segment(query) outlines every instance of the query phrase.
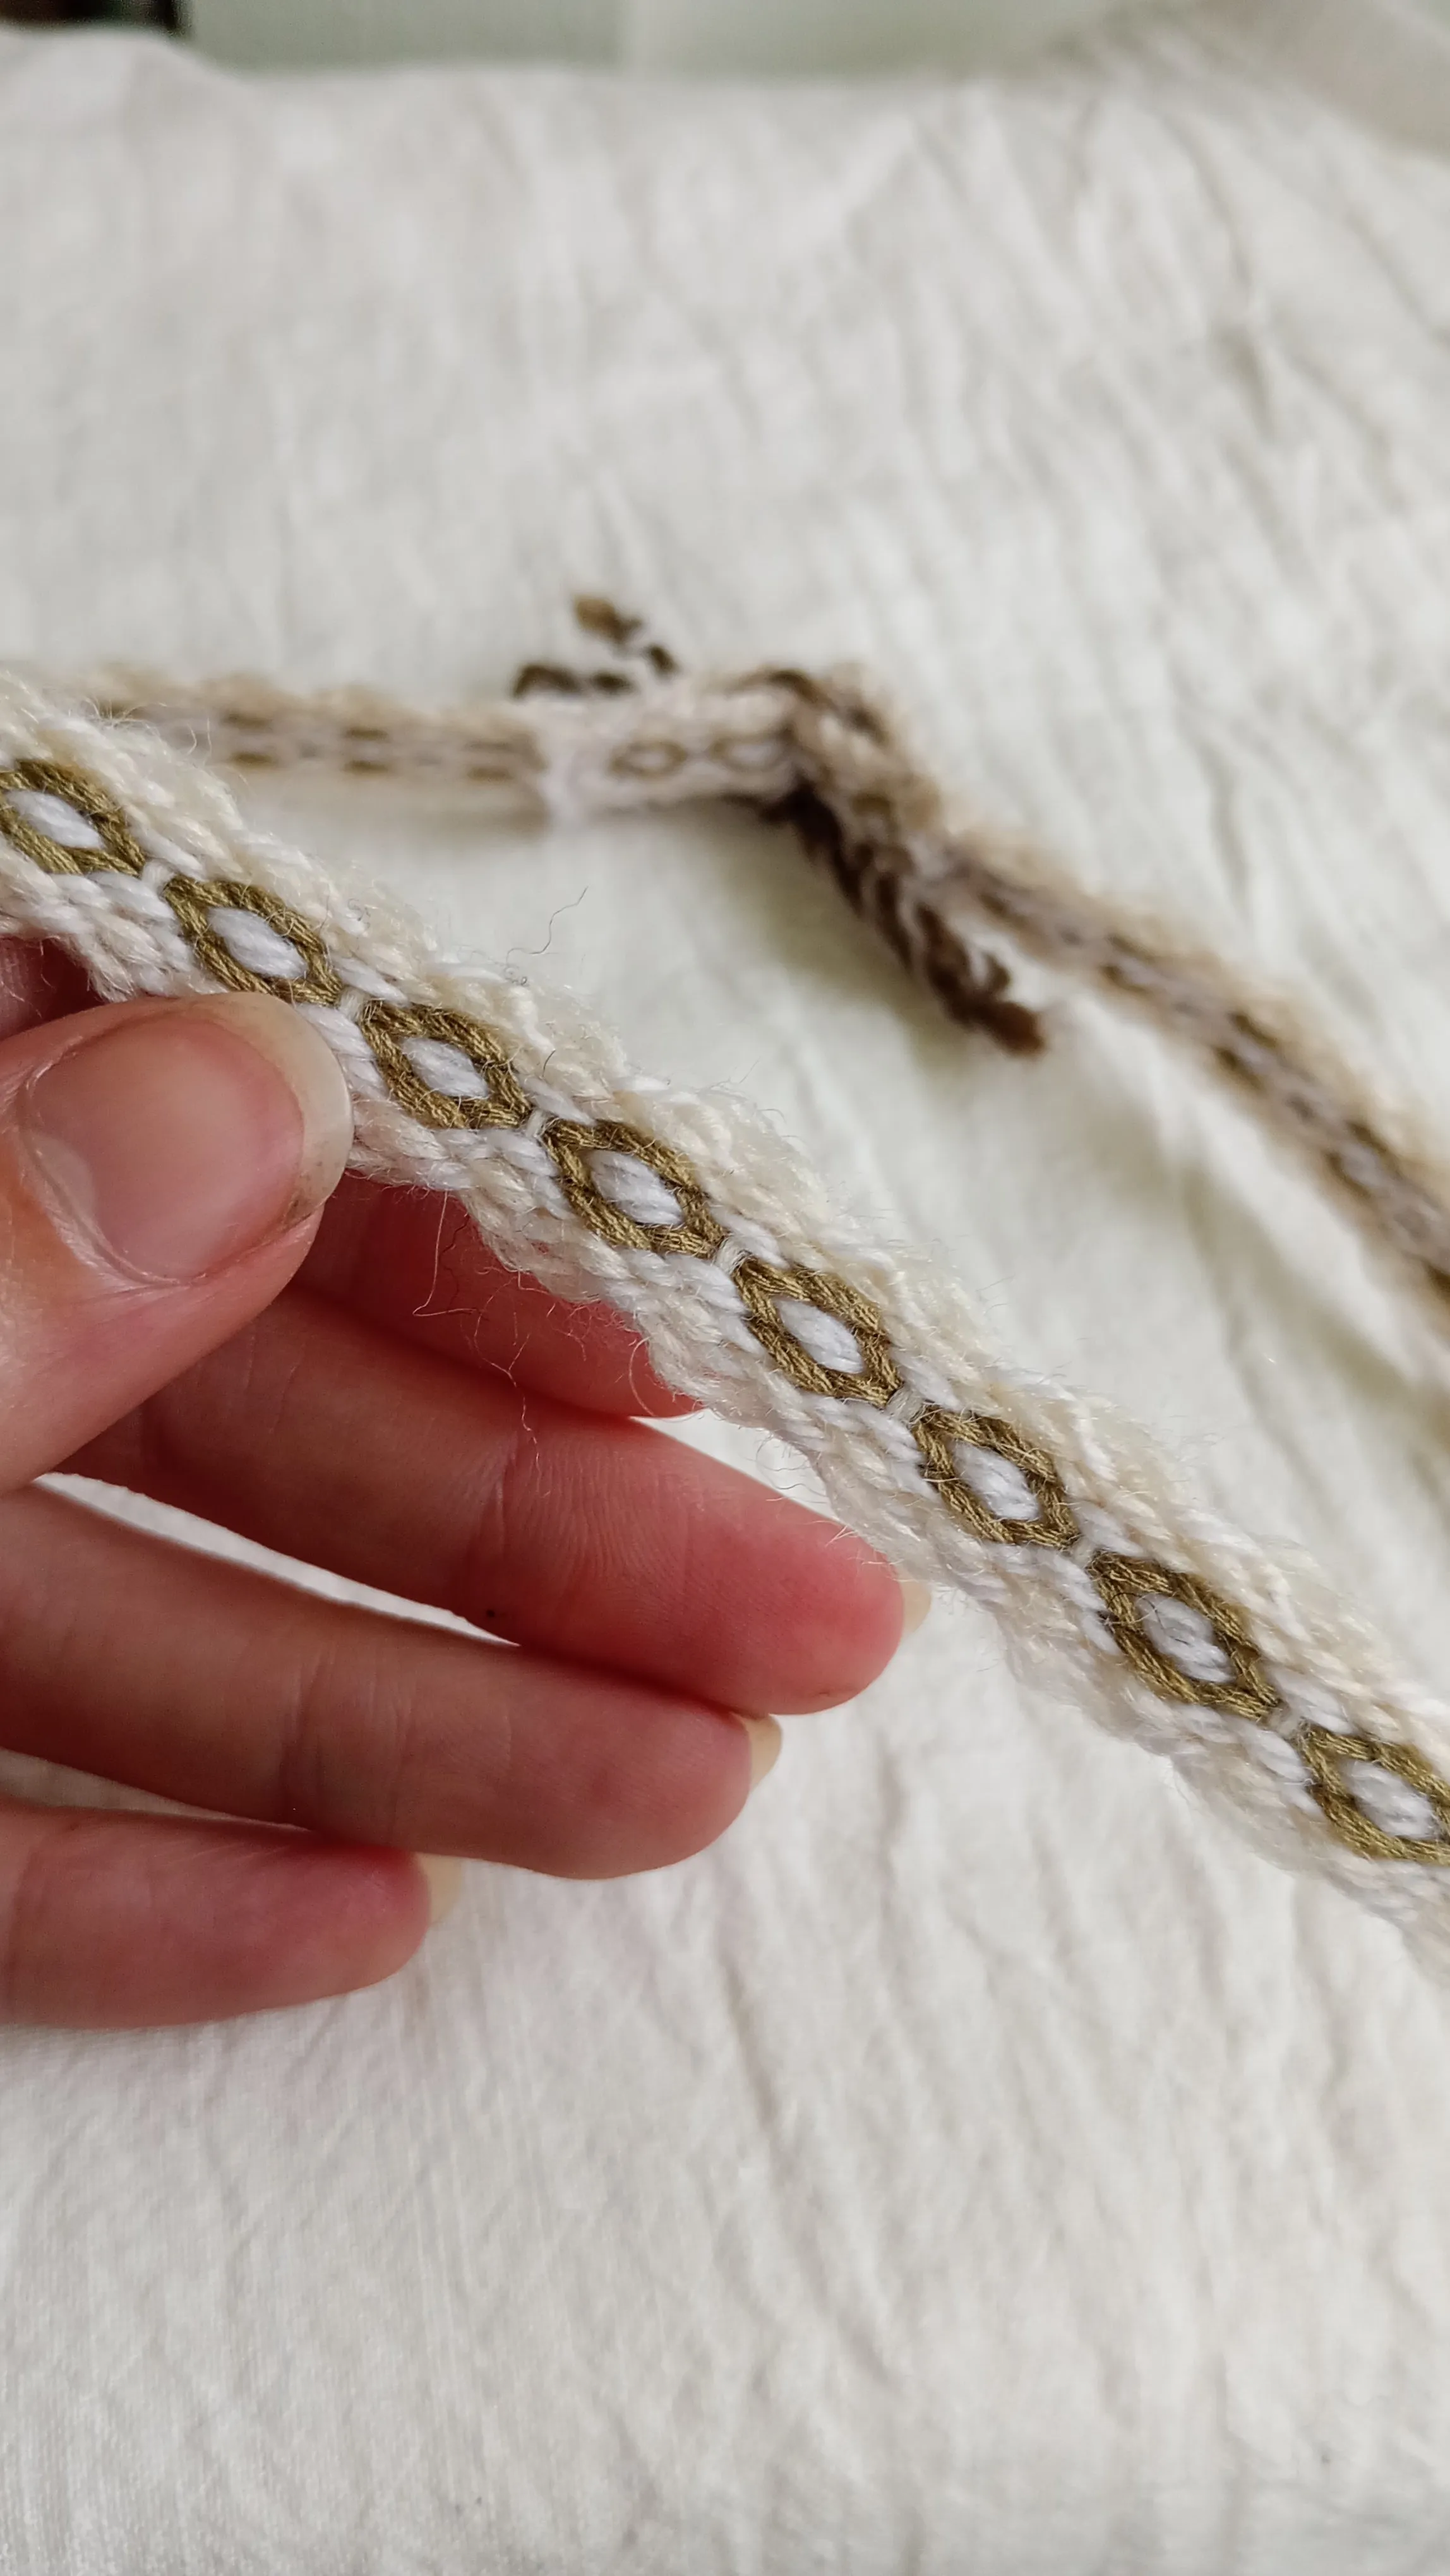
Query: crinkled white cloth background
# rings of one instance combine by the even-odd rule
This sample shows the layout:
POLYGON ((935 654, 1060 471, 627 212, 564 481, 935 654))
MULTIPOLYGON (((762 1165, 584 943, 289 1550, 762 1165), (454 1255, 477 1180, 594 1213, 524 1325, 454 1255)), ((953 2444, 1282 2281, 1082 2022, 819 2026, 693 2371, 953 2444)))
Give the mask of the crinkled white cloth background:
MULTIPOLYGON (((387 1990, 286 2019, 167 2037, 0 2039, 0 2568, 30 2576, 605 2576, 1090 2576, 1407 2576, 1444 2567, 1450 2492, 1450 1998, 1420 1983, 1388 1930, 1243 1853, 1147 1760, 1013 1682, 979 1619, 942 1612, 850 1713, 792 1726, 782 1765, 723 1847, 669 1876, 594 1889, 475 1869, 457 1915, 387 1990)), ((631 86, 575 74, 413 73, 248 85, 139 39, 0 40, 0 652, 72 668, 109 654, 453 695, 563 641, 561 595, 588 585, 645 608, 691 658, 860 656, 892 680, 942 769, 1100 882, 1146 896, 1300 991, 1442 1122, 1450 1116, 1450 162, 1450 70, 1408 27, 1238 6, 1132 30, 998 84, 783 90, 631 86)), ((668 818, 555 837, 487 822, 463 796, 317 780, 249 791, 336 864, 404 881, 462 936, 587 987, 661 1069, 762 1095, 888 1229, 936 1239, 991 1304, 1001 1341, 1144 1414, 1237 1515, 1308 1542, 1437 1681, 1450 1668, 1450 1419, 1444 1367, 1319 1202, 1190 1071, 1086 1004, 1065 1004, 1042 1064, 1007 1063, 938 1022, 787 848, 746 821, 668 818)))

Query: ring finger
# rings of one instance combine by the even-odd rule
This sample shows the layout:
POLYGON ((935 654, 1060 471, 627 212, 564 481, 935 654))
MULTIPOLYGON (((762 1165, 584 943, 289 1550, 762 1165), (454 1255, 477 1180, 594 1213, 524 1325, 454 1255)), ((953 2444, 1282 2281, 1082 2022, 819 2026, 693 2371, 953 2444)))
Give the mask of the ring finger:
POLYGON ((469 1371, 406 1344, 304 1290, 291 1290, 234 1339, 69 1462, 82 1471, 151 1494, 356 1581, 442 1607, 493 1633, 743 1711, 816 1710, 852 1697, 876 1677, 902 1636, 902 1589, 887 1563, 856 1537, 657 1431, 520 1391, 494 1371, 469 1371))
POLYGON ((732 1821, 779 1736, 768 1720, 743 1723, 705 1700, 327 1600, 115 1523, 65 1498, 33 1488, 0 1504, 0 1741, 204 1809, 306 1828, 342 1841, 487 1858, 568 1876, 606 1876, 663 1865, 703 1847, 732 1821))

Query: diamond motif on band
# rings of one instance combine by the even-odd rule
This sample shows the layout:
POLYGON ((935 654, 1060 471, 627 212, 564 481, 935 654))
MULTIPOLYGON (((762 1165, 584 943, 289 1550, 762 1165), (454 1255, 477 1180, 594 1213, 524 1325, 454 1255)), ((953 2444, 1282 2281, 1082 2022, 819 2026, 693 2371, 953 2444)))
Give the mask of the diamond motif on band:
POLYGON ((1410 1746, 1339 1734, 1312 1723, 1299 1729, 1292 1740, 1308 1768, 1310 1792, 1340 1841, 1366 1858, 1381 1860, 1409 1861, 1432 1866, 1450 1866, 1450 1788, 1425 1758, 1410 1746), (1389 1831, 1371 1817, 1343 1777, 1340 1767, 1345 1762, 1369 1764, 1401 1781, 1426 1801, 1439 1828, 1438 1836, 1423 1838, 1389 1831))
POLYGON ((885 1323, 874 1303, 844 1281, 800 1267, 780 1268, 748 1255, 729 1274, 744 1301, 749 1327, 790 1381, 804 1392, 861 1400, 884 1407, 903 1382, 890 1350, 885 1323), (813 1354, 787 1326, 778 1311, 780 1299, 797 1301, 844 1325, 855 1341, 861 1364, 855 1370, 831 1366, 813 1354))
POLYGON ((242 880, 196 880, 176 874, 161 889, 200 959, 216 980, 232 991, 265 991, 285 1001, 335 1005, 343 987, 317 929, 268 890, 242 880), (217 911, 250 914, 297 951, 302 973, 269 973, 240 959, 211 918, 217 911))
POLYGON ((357 1025, 369 1045, 392 1097, 421 1124, 435 1130, 511 1128, 524 1124, 531 1107, 500 1040, 481 1023, 459 1012, 428 1006, 403 1006, 369 999, 358 1014, 357 1025), (406 1049, 409 1040, 456 1051, 481 1079, 482 1089, 468 1094, 452 1094, 429 1082, 406 1049))
POLYGON ((1205 1705, 1261 1724, 1279 1704, 1278 1695, 1266 1677, 1242 1613, 1195 1576, 1171 1570, 1156 1561, 1098 1550, 1086 1568, 1106 1612, 1110 1633, 1137 1673, 1160 1696, 1188 1705, 1205 1705), (1156 1600, 1179 1603, 1205 1621, 1228 1673, 1225 1679, 1206 1679, 1187 1670, 1155 1641, 1142 1621, 1143 1603, 1156 1600))
POLYGON ((917 1417, 912 1430, 923 1456, 925 1478, 975 1537, 990 1542, 1065 1550, 1073 1545, 1079 1533, 1063 1486, 1049 1455, 1000 1417, 953 1412, 928 1404, 917 1417), (962 1444, 1004 1460, 1019 1473, 1037 1506, 1036 1516, 1009 1517, 995 1510, 962 1472, 954 1451, 962 1444))
POLYGON ((552 1119, 542 1133, 571 1209, 591 1230, 616 1246, 662 1253, 684 1253, 711 1260, 725 1239, 725 1230, 711 1214, 702 1188, 687 1158, 658 1140, 622 1122, 604 1121, 592 1124, 552 1119), (673 1200, 677 1213, 654 1222, 624 1205, 601 1186, 592 1166, 594 1155, 626 1158, 654 1177, 673 1200))
POLYGON ((15 849, 51 874, 88 874, 108 869, 139 876, 147 862, 120 806, 94 780, 67 765, 28 758, 0 771, 0 827, 15 849), (57 804, 79 819, 92 837, 69 842, 42 828, 46 805, 57 804), (31 814, 9 802, 16 794, 32 804, 31 814))

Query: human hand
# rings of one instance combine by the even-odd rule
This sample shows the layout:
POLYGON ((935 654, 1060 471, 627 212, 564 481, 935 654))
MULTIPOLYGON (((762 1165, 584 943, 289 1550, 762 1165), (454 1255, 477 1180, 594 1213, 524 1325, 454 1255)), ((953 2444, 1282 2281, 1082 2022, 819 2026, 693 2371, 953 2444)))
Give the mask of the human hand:
POLYGON ((264 995, 98 1008, 72 968, 49 952, 0 941, 0 1743, 243 1822, 39 1808, 0 1799, 0 2018, 93 2027, 193 2021, 310 2000, 389 1975, 422 1940, 439 1871, 419 1850, 589 1877, 647 1869, 694 1853, 726 1828, 779 1745, 771 1713, 820 1709, 865 1687, 900 1641, 903 1593, 888 1565, 856 1538, 630 1418, 691 1410, 653 1377, 638 1341, 609 1309, 569 1307, 494 1262, 457 1204, 345 1178, 350 1109, 334 1059, 304 1018, 264 995), (29 1480, 57 1466, 158 1498, 330 1572, 459 1614, 505 1644, 342 1603, 120 1524, 29 1480))

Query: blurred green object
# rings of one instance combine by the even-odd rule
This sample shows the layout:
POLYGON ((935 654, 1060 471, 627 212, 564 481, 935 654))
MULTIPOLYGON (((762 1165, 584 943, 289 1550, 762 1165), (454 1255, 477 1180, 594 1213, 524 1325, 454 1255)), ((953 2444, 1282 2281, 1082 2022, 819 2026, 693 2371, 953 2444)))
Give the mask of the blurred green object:
MULTIPOLYGON (((917 68, 971 73, 1024 60, 1054 40, 1094 28, 1123 8, 1143 7, 1145 0, 0 0, 0 18, 38 25, 114 24, 152 27, 193 37, 202 51, 239 66, 289 68, 408 60, 535 60, 671 73, 760 76, 881 74, 917 68)), ((1450 0, 1389 0, 1389 11, 1450 19, 1450 0)), ((1285 14, 1313 22, 1319 0, 1278 0, 1285 14)), ((1162 9, 1184 5, 1184 0, 1156 0, 1162 9)))
POLYGON ((174 34, 188 32, 180 0, 0 0, 0 20, 36 25, 72 25, 104 23, 155 27, 174 34))
POLYGON ((1119 8, 1143 6, 1143 0, 189 0, 190 30, 201 51, 239 66, 289 68, 410 60, 554 61, 648 72, 758 76, 881 74, 921 67, 962 72, 1020 59, 1055 39, 1100 25, 1119 8))

